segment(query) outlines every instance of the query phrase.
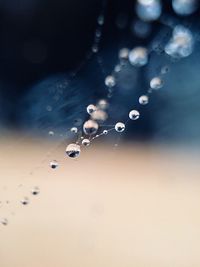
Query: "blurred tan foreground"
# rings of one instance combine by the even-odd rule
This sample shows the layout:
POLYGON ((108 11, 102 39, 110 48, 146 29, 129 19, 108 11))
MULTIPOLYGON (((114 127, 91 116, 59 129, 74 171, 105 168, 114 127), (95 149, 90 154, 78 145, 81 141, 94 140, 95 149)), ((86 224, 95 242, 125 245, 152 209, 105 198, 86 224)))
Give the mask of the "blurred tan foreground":
POLYGON ((0 225, 0 267, 170 267, 200 267, 200 177, 199 154, 192 151, 181 149, 176 150, 172 148, 121 144, 115 151, 110 144, 102 147, 94 144, 89 149, 84 151, 78 160, 70 160, 64 156, 65 145, 58 146, 54 143, 46 143, 42 140, 18 141, 13 138, 0 140, 0 200, 4 203, 0 209, 0 217, 7 217, 10 223, 6 226, 0 225), (60 166, 55 170, 50 169, 48 165, 51 159, 58 159, 60 166), (32 187, 36 185, 40 187, 41 193, 37 196, 31 196, 30 191, 32 187), (30 204, 26 206, 20 205, 20 198, 27 195, 30 199, 30 204), (11 202, 5 205, 6 200, 11 202))

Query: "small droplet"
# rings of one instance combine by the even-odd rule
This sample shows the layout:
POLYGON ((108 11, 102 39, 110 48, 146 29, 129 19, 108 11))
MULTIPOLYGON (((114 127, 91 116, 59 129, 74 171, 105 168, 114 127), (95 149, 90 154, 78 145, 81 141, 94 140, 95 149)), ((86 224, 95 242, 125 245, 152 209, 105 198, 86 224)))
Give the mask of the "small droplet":
POLYGON ((148 104, 149 100, 149 97, 147 95, 143 95, 139 97, 139 102, 141 105, 145 105, 148 104))
POLYGON ((76 134, 78 132, 78 128, 76 127, 72 127, 70 131, 71 131, 71 132, 76 134))
POLYGON ((41 192, 40 191, 39 187, 34 187, 31 191, 32 195, 37 195, 41 192))
POLYGON ((150 87, 155 90, 157 90, 163 87, 164 83, 162 79, 159 77, 153 77, 155 78, 151 79, 150 83, 150 87))
POLYGON ((117 132, 123 132, 125 129, 125 124, 121 122, 118 122, 117 124, 116 122, 115 129, 117 132))
POLYGON ((87 106, 87 112, 90 116, 97 108, 95 105, 91 104, 87 106))
POLYGON ((71 158, 77 158, 80 154, 81 150, 80 149, 80 145, 72 143, 73 144, 69 144, 66 149, 66 154, 71 158))
POLYGON ((58 162, 55 160, 54 160, 50 162, 50 166, 52 169, 56 169, 58 166, 58 162))
POLYGON ((54 132, 53 131, 49 131, 48 135, 49 133, 49 136, 54 136, 54 132))
POLYGON ((90 140, 88 139, 83 139, 82 141, 82 145, 86 146, 86 147, 90 145, 90 140))
POLYGON ((105 81, 105 85, 109 87, 114 87, 116 84, 115 77, 111 75, 110 75, 106 77, 105 81))
POLYGON ((140 115, 139 111, 135 110, 131 110, 129 113, 129 117, 131 120, 135 120, 139 119, 140 115))
POLYGON ((108 133, 108 130, 104 130, 103 133, 105 135, 109 134, 108 133))
POLYGON ((29 203, 29 199, 26 197, 25 197, 20 201, 22 205, 28 205, 29 203))
POLYGON ((8 224, 8 219, 6 218, 2 218, 0 221, 1 224, 5 226, 9 225, 8 224))
POLYGON ((120 55, 118 55, 120 60, 128 60, 129 54, 129 49, 127 48, 122 48, 121 50, 120 48, 119 54, 120 55))

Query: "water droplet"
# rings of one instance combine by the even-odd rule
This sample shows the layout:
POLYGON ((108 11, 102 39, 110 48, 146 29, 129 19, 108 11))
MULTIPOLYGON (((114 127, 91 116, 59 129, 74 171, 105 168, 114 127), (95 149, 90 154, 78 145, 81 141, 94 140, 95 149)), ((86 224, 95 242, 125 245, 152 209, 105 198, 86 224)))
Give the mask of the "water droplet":
POLYGON ((111 75, 110 75, 106 77, 105 81, 105 85, 109 87, 114 87, 116 84, 115 77, 111 75))
POLYGON ((80 154, 81 150, 80 149, 80 145, 72 143, 73 144, 69 144, 66 149, 66 154, 71 158, 77 158, 80 154))
POLYGON ((34 187, 31 191, 32 195, 37 195, 41 192, 40 191, 39 187, 34 187))
POLYGON ((29 200, 28 197, 25 197, 20 201, 22 205, 28 205, 29 204, 29 200))
POLYGON ((50 162, 50 166, 52 169, 56 169, 58 166, 58 162, 55 160, 54 160, 50 162))
POLYGON ((6 218, 2 218, 0 221, 1 224, 5 226, 9 225, 8 224, 8 219, 6 218))
POLYGON ((163 80, 159 77, 154 77, 150 82, 150 86, 151 88, 156 90, 162 88, 164 84, 163 80))
POLYGON ((131 120, 135 120, 139 119, 140 115, 139 111, 135 110, 131 110, 129 113, 129 117, 131 120))
POLYGON ((145 105, 148 104, 149 100, 149 97, 147 95, 143 95, 139 97, 139 102, 141 105, 145 105))
POLYGON ((86 147, 90 145, 90 140, 88 139, 83 139, 82 141, 82 145, 86 146, 86 147))
POLYGON ((148 52, 146 48, 142 47, 137 47, 133 49, 129 52, 129 59, 130 63, 134 66, 139 67, 146 65, 148 61, 148 52))
POLYGON ((76 134, 78 131, 77 127, 72 127, 70 131, 71 131, 71 132, 76 134))
POLYGON ((98 123, 92 120, 89 120, 85 122, 83 126, 83 130, 86 135, 92 135, 96 134, 96 131, 97 133, 99 127, 98 123))
POLYGON ((95 105, 91 104, 87 106, 87 112, 90 116, 97 108, 95 105))
POLYGON ((115 124, 115 130, 118 132, 123 132, 125 129, 125 124, 121 122, 119 122, 115 124))

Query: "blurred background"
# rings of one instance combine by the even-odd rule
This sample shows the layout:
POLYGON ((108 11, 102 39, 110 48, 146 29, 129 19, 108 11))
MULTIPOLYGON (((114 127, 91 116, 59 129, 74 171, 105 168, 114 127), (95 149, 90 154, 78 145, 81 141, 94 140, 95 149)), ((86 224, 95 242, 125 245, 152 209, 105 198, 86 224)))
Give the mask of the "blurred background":
POLYGON ((107 1, 105 5, 99 0, 74 1, 52 0, 39 1, 35 0, 5 0, 0 0, 0 7, 0 60, 0 116, 2 128, 37 130, 41 135, 43 130, 47 133, 49 129, 66 129, 73 126, 75 120, 79 119, 83 120, 87 118, 85 108, 88 104, 93 103, 107 95, 107 90, 104 83, 105 77, 111 73, 118 60, 119 49, 126 47, 130 49, 139 45, 151 47, 158 42, 161 49, 160 53, 152 53, 149 64, 140 69, 126 68, 119 74, 116 91, 111 101, 109 113, 110 122, 114 122, 127 119, 128 110, 137 106, 138 96, 147 91, 149 80, 164 65, 169 66, 169 72, 165 77, 165 83, 163 89, 154 94, 149 104, 142 109, 142 120, 128 126, 123 138, 160 141, 199 143, 200 129, 198 122, 200 112, 199 99, 200 98, 198 72, 200 62, 199 39, 199 8, 190 16, 181 16, 172 9, 171 1, 163 1, 163 11, 161 17, 157 21, 142 24, 135 12, 135 1, 131 0, 107 1), (195 48, 192 55, 176 62, 172 62, 162 54, 162 48, 169 39, 173 28, 177 24, 185 25, 193 32, 195 41, 195 48), (90 55, 94 41, 94 34, 97 27, 97 17, 105 11, 105 22, 103 26, 99 52, 90 55), (62 95, 58 92, 62 91, 62 95))

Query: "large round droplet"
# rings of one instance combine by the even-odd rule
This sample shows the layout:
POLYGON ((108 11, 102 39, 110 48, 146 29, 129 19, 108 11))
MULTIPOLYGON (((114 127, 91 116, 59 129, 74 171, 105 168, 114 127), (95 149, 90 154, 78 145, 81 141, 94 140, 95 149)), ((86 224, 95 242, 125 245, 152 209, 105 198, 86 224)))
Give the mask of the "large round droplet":
POLYGON ((96 134, 96 131, 97 133, 99 127, 98 123, 93 120, 89 120, 85 122, 83 126, 83 130, 86 135, 92 135, 96 134))
POLYGON ((77 158, 80 154, 81 150, 80 149, 80 145, 76 144, 72 144, 74 143, 70 144, 69 144, 66 149, 66 154, 71 158, 77 158))

